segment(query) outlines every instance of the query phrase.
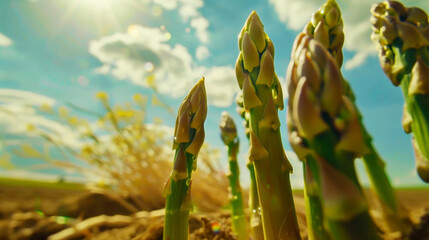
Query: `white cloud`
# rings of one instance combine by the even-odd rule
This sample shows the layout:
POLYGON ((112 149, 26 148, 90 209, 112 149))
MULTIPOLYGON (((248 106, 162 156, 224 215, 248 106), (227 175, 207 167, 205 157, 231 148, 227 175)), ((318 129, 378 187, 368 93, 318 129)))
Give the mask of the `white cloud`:
POLYGON ((371 54, 371 52, 361 51, 362 52, 357 52, 352 58, 345 63, 345 69, 352 69, 359 66, 364 63, 364 62, 369 54, 371 54))
POLYGON ((89 52, 98 58, 104 65, 104 73, 108 72, 110 66, 110 73, 120 79, 130 79, 133 83, 149 87, 155 86, 161 93, 170 95, 174 97, 181 96, 186 92, 186 88, 195 80, 189 77, 192 73, 192 57, 184 46, 178 44, 173 47, 165 43, 168 39, 169 33, 157 28, 149 28, 141 26, 135 26, 132 34, 125 34, 119 33, 90 42, 89 48, 89 52), (146 69, 144 64, 151 64, 152 68, 146 69), (151 75, 155 77, 152 81, 151 75))
POLYGON ((156 28, 152 28, 136 25, 129 29, 128 34, 122 33, 118 33, 90 42, 89 48, 89 52, 99 59, 104 65, 99 71, 103 73, 110 73, 119 79, 124 80, 130 80, 135 84, 147 87, 153 87, 163 94, 167 94, 173 97, 183 96, 202 75, 206 76, 206 83, 212 86, 211 90, 207 91, 209 103, 219 106, 229 106, 233 101, 234 95, 238 90, 234 78, 233 68, 229 66, 207 67, 198 66, 193 58, 185 47, 179 44, 172 47, 167 42, 171 36, 167 31, 156 28))
MULTIPOLYGON (((344 49, 357 52, 355 56, 345 62, 345 68, 350 69, 358 66, 364 62, 369 55, 376 55, 376 48, 370 39, 371 25, 369 21, 370 15, 370 9, 372 4, 380 2, 379 0, 364 0, 360 1, 338 1, 339 6, 340 6, 344 23, 345 39, 344 49)), ((310 0, 306 1, 296 0, 269 0, 277 13, 280 21, 286 23, 287 27, 296 30, 301 30, 310 19, 312 15, 325 1, 323 0, 310 0)), ((429 1, 407 0, 402 1, 402 3, 407 6, 417 6, 426 10, 427 12, 429 9, 429 1)))
POLYGON ((190 25, 195 31, 197 37, 203 44, 207 44, 209 40, 209 34, 208 30, 209 22, 201 13, 199 9, 204 6, 203 0, 145 0, 144 5, 150 4, 151 2, 165 9, 170 11, 177 10, 179 14, 182 18, 186 24, 190 20, 190 25))
POLYGON ((0 47, 5 47, 9 46, 13 44, 13 41, 9 38, 3 34, 1 32, 0 35, 0 47))
POLYGON ((359 1, 361 2, 352 1, 347 4, 339 3, 342 13, 344 24, 345 39, 344 48, 350 51, 356 52, 354 56, 350 59, 345 61, 344 67, 347 69, 351 69, 357 67, 365 62, 366 58, 371 55, 377 55, 376 47, 370 38, 371 32, 370 15, 370 10, 372 5, 379 2, 379 1, 372 0, 359 1))
POLYGON ((44 104, 53 105, 55 102, 55 100, 51 98, 38 94, 26 91, 23 91, 14 89, 10 89, 0 88, 0 106, 3 106, 3 104, 22 104, 34 106, 38 106, 44 104))
POLYGON ((179 10, 179 13, 182 17, 185 22, 192 18, 196 17, 201 16, 201 13, 197 10, 202 7, 203 7, 204 3, 202 0, 181 0, 182 5, 181 6, 179 10))
POLYGON ((203 60, 207 58, 210 54, 209 49, 205 46, 202 45, 200 46, 196 49, 196 54, 195 54, 197 59, 199 60, 203 60))
POLYGON ((190 23, 191 27, 193 27, 196 31, 197 38, 203 43, 208 43, 209 39, 208 31, 207 30, 209 26, 209 23, 207 19, 203 17, 200 16, 200 17, 193 18, 190 23))
POLYGON ((158 4, 166 9, 171 10, 177 8, 178 2, 177 0, 153 0, 154 3, 158 4))
POLYGON ((286 23, 289 28, 296 30, 300 30, 309 20, 313 12, 317 10, 324 1, 318 0, 300 1, 302 0, 268 0, 274 7, 275 11, 276 11, 281 22, 286 23))
POLYGON ((52 106, 56 101, 45 96, 25 91, 9 89, 0 89, 0 132, 15 134, 25 134, 29 136, 33 134, 29 129, 29 124, 40 130, 56 142, 72 147, 78 147, 81 145, 78 134, 75 129, 48 118, 36 110, 37 108, 43 105, 48 106, 52 106))
POLYGON ((180 0, 179 13, 184 21, 184 22, 188 22, 190 20, 191 27, 195 29, 196 34, 197 38, 201 41, 201 43, 207 44, 209 40, 209 35, 208 31, 209 21, 200 13, 198 9, 204 6, 203 0, 180 0))
POLYGON ((111 71, 111 67, 108 65, 104 65, 100 67, 99 67, 94 70, 95 73, 100 74, 107 74, 111 71))
POLYGON ((199 13, 197 9, 198 8, 188 5, 184 5, 179 9, 179 13, 182 17, 185 22, 186 22, 191 18, 196 17, 200 14, 199 13))
POLYGON ((203 6, 204 4, 203 0, 181 0, 179 1, 185 5, 193 6, 199 8, 203 6))
POLYGON ((179 13, 182 17, 185 22, 186 22, 190 19, 190 23, 191 27, 195 29, 196 35, 197 37, 202 43, 207 44, 209 41, 209 34, 208 29, 209 25, 209 21, 204 17, 202 15, 198 10, 199 8, 203 7, 204 3, 203 0, 181 0, 182 5, 181 6, 179 10, 179 13))
POLYGON ((235 99, 236 94, 239 90, 238 84, 236 83, 235 76, 235 72, 233 68, 229 66, 216 66, 211 68, 202 67, 198 68, 199 75, 204 75, 206 79, 205 83, 208 101, 208 105, 209 104, 220 107, 227 107, 231 105, 235 99))

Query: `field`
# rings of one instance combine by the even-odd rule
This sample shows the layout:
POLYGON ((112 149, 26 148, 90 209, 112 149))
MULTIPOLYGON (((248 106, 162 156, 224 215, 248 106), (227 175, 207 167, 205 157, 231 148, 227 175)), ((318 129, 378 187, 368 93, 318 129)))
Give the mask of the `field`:
MULTIPOLYGON (((87 190, 81 184, 59 183, 48 183, 31 181, 0 179, 0 239, 10 240, 19 239, 46 239, 50 234, 52 239, 162 239, 163 219, 163 210, 133 213, 123 201, 111 194, 105 194, 105 192, 87 190), (51 235, 67 228, 70 230, 55 235, 51 235)), ((236 239, 231 233, 228 209, 212 213, 193 213, 190 220, 191 239, 236 239)), ((421 217, 429 212, 429 188, 403 188, 397 190, 398 197, 404 210, 409 213, 411 222, 416 225, 420 222, 421 217)), ((302 236, 306 240, 305 208, 302 190, 294 191, 295 203, 302 236)), ((428 221, 426 216, 426 232, 418 227, 414 227, 415 233, 412 239, 428 239, 428 221)), ((373 217, 377 218, 376 211, 376 201, 368 190, 368 198, 373 209, 373 217)), ((385 236, 385 239, 401 239, 394 235, 385 236)), ((379 227, 382 227, 380 221, 376 221, 379 227)))

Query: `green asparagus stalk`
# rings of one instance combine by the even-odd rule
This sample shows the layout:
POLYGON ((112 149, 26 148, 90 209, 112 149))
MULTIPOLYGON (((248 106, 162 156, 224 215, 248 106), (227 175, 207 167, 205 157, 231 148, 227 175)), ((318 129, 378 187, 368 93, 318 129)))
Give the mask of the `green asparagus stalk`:
MULTIPOLYGON (((251 235, 253 240, 264 240, 262 221, 260 205, 259 203, 257 186, 255 173, 254 166, 252 162, 248 160, 247 165, 250 175, 250 184, 249 197, 250 219, 250 229, 251 235)), ((237 109, 238 114, 243 118, 243 123, 247 139, 249 140, 250 132, 249 113, 245 111, 243 103, 243 97, 242 92, 239 92, 236 97, 237 109)))
POLYGON ((254 166, 261 210, 265 240, 280 239, 301 239, 295 211, 289 176, 292 168, 287 158, 283 147, 279 128, 280 124, 277 109, 283 109, 283 100, 281 86, 274 70, 274 45, 263 30, 263 24, 254 10, 248 18, 239 36, 239 47, 240 53, 236 63, 236 75, 239 86, 242 90, 244 109, 250 113, 250 136, 249 159, 253 162, 254 166))
POLYGON ((222 112, 222 113, 219 125, 221 133, 221 137, 228 150, 229 162, 229 166, 230 172, 228 176, 230 183, 230 199, 232 214, 231 213, 232 225, 232 229, 235 234, 237 234, 239 240, 249 240, 249 237, 246 220, 246 216, 244 210, 242 191, 240 184, 239 177, 239 167, 237 161, 237 155, 239 148, 239 141, 235 124, 233 120, 227 112, 222 112))
MULTIPOLYGON (((385 164, 383 160, 372 143, 372 138, 363 123, 361 115, 355 103, 355 95, 349 83, 342 76, 343 92, 352 102, 357 112, 364 137, 365 143, 369 151, 362 156, 363 161, 371 183, 372 188, 382 207, 381 212, 383 215, 389 232, 406 232, 406 225, 401 219, 399 211, 398 202, 388 176, 385 171, 385 164)), ((303 30, 321 44, 329 51, 335 60, 339 68, 341 68, 343 61, 342 47, 344 43, 343 23, 340 9, 335 0, 327 0, 318 11, 314 13, 311 20, 303 30)))
POLYGON ((429 183, 429 70, 429 33, 428 16, 422 9, 415 7, 407 8, 399 2, 393 1, 387 1, 374 5, 371 10, 372 14, 371 20, 373 27, 372 39, 377 45, 379 52, 379 58, 382 68, 391 81, 396 86, 401 86, 405 100, 403 124, 405 132, 413 134, 413 146, 415 151, 417 172, 422 180, 429 183))
POLYGON ((368 206, 357 177, 354 165, 354 159, 368 152, 357 109, 349 98, 343 94, 343 80, 336 61, 324 46, 319 41, 312 39, 308 34, 302 33, 295 40, 287 76, 287 81, 289 94, 288 109, 288 123, 289 137, 292 146, 299 158, 303 160, 305 169, 307 201, 317 201, 310 204, 314 209, 310 209, 310 214, 321 213, 322 220, 310 222, 324 228, 324 231, 312 227, 312 232, 310 236, 314 239, 336 239, 340 240, 369 239, 380 239, 375 226, 368 212, 368 206), (318 237, 319 231, 323 234, 321 238, 318 237))
POLYGON ((183 101, 179 109, 175 126, 173 148, 175 151, 173 170, 168 180, 164 189, 164 193, 166 196, 165 218, 163 240, 189 240, 189 213, 192 208, 190 196, 191 184, 192 180, 191 177, 192 171, 196 169, 196 162, 197 156, 204 141, 205 134, 203 125, 207 114, 207 102, 204 81, 203 77, 192 89, 183 101))
MULTIPOLYGON (((331 1, 324 4, 318 11, 314 13, 311 20, 305 27, 303 32, 305 32, 325 45, 331 52, 339 66, 341 66, 343 59, 341 48, 343 44, 344 35, 342 29, 342 22, 339 9, 334 7, 336 7, 336 3, 331 1), (330 49, 329 46, 339 46, 339 51, 336 49, 330 49), (329 31, 333 36, 331 42, 329 38, 329 31), (315 32, 316 27, 317 28, 316 35, 315 32), (330 24, 327 24, 327 19, 330 24)), ((299 158, 303 163, 304 189, 304 196, 306 208, 306 218, 309 240, 330 240, 329 233, 325 230, 322 206, 320 197, 318 196, 317 185, 315 179, 318 179, 318 171, 317 161, 313 158, 309 156, 305 157, 299 156, 299 158)), ((287 114, 288 118, 288 129, 290 133, 295 129, 296 129, 291 118, 290 107, 287 114)), ((293 138, 291 134, 289 134, 289 141, 292 143, 293 138)), ((295 150, 294 144, 291 144, 294 149, 295 150)))
MULTIPOLYGON (((293 149, 297 154, 298 158, 303 162, 304 190, 304 195, 306 210, 307 233, 309 240, 329 240, 330 238, 326 230, 325 230, 321 200, 318 192, 317 183, 315 179, 319 179, 317 162, 314 157, 311 157, 310 153, 312 153, 308 145, 303 143, 301 138, 297 136, 297 129, 296 125, 292 119, 291 107, 289 106, 287 110, 287 117, 288 139, 293 149)), ((287 74, 288 84, 291 82, 291 76, 287 74)), ((288 66, 295 66, 292 63, 288 66)), ((288 69, 288 74, 291 73, 288 69)))

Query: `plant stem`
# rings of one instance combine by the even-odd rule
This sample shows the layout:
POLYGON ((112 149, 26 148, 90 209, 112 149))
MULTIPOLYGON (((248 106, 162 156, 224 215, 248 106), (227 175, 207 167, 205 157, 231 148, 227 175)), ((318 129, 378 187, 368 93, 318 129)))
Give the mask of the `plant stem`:
POLYGON ((227 112, 222 112, 222 114, 219 125, 222 139, 228 150, 229 166, 230 171, 228 176, 230 184, 230 197, 231 211, 232 229, 235 234, 237 234, 239 240, 248 240, 249 236, 247 227, 246 216, 244 210, 244 205, 241 186, 240 187, 239 172, 239 167, 237 161, 237 155, 239 147, 239 141, 235 124, 233 120, 227 112))
POLYGON ((282 170, 283 166, 283 159, 284 151, 279 130, 275 131, 271 128, 259 128, 258 126, 262 119, 263 114, 262 110, 267 106, 268 100, 271 96, 271 90, 265 86, 257 86, 256 91, 263 105, 250 110, 250 119, 251 129, 258 140, 269 154, 268 158, 254 161, 256 179, 263 222, 265 239, 276 239, 281 236, 287 236, 296 239, 300 239, 292 194, 288 170, 282 170), (280 232, 283 226, 291 231, 285 229, 285 233, 280 232))
MULTIPOLYGON (((332 132, 326 132, 315 136, 310 145, 323 160, 318 159, 319 168, 322 168, 325 176, 321 178, 320 184, 319 188, 331 188, 330 190, 344 191, 342 183, 336 183, 342 179, 335 179, 334 174, 325 171, 331 167, 322 165, 327 164, 332 166, 331 170, 338 171, 339 176, 346 176, 356 188, 357 192, 356 199, 347 199, 343 202, 333 202, 334 205, 329 207, 335 209, 342 209, 342 212, 351 211, 355 212, 351 208, 362 209, 353 214, 345 217, 328 214, 326 203, 325 204, 324 219, 330 234, 331 239, 341 240, 380 239, 377 233, 374 223, 369 215, 366 203, 363 197, 363 193, 358 181, 353 162, 354 155, 346 152, 334 153, 336 138, 332 132), (327 163, 321 163, 325 161, 327 163), (333 183, 336 185, 331 185, 333 183)), ((331 197, 326 195, 327 191, 321 191, 320 198, 322 202, 331 197)), ((346 191, 342 194, 348 194, 346 191)), ((343 214, 348 215, 348 213, 343 214)))
POLYGON ((239 36, 239 45, 240 53, 236 65, 236 74, 238 83, 243 92, 244 107, 250 114, 250 139, 249 158, 254 165, 265 239, 269 240, 276 239, 301 239, 294 205, 289 176, 292 168, 284 152, 279 128, 278 109, 283 109, 283 98, 280 84, 274 70, 274 47, 271 41, 264 31, 262 23, 256 13, 252 12, 248 18, 239 36))
POLYGON ((318 195, 320 194, 317 189, 317 181, 319 181, 318 171, 317 163, 315 158, 309 155, 304 162, 303 160, 304 182, 304 195, 306 207, 306 218, 307 222, 308 234, 310 240, 330 240, 328 233, 325 231, 325 227, 323 225, 323 213, 320 196, 318 195))
POLYGON ((261 212, 258 195, 256 179, 255 173, 254 166, 252 162, 248 162, 247 167, 249 171, 251 180, 249 194, 249 208, 251 212, 250 215, 250 227, 252 238, 252 239, 257 240, 264 240, 261 212))
MULTIPOLYGON (((251 235, 253 240, 264 240, 264 236, 262 222, 261 212, 258 195, 255 171, 254 166, 252 161, 248 160, 247 165, 249 171, 250 177, 249 202, 250 216, 250 227, 251 235)), ((249 140, 250 135, 250 131, 249 114, 245 111, 243 103, 243 96, 241 91, 236 98, 237 107, 237 111, 244 121, 243 122, 247 139, 249 140)))
MULTIPOLYGON (((372 143, 372 139, 370 135, 363 124, 362 117, 355 103, 355 95, 349 83, 342 77, 343 92, 352 102, 357 111, 358 116, 364 136, 366 146, 369 152, 363 155, 362 158, 371 182, 372 189, 378 197, 378 201, 382 205, 381 212, 384 216, 384 218, 388 224, 389 231, 393 232, 398 231, 404 231, 402 221, 399 216, 399 211, 396 198, 393 188, 387 175, 384 168, 384 163, 372 143)), ((335 0, 327 0, 313 16, 312 20, 308 24, 304 30, 308 34, 317 40, 326 48, 336 61, 340 68, 343 62, 343 57, 342 48, 344 41, 343 23, 340 9, 335 0), (329 38, 329 42, 324 40, 329 38)))
POLYGON ((368 213, 368 205, 358 181, 354 165, 354 159, 358 156, 368 153, 358 113, 352 101, 343 93, 342 78, 336 59, 328 52, 327 48, 308 34, 302 33, 295 40, 290 64, 288 68, 287 81, 289 93, 288 110, 288 121, 289 139, 293 148, 300 159, 304 161, 307 211, 309 218, 310 238, 316 239, 321 238, 344 240, 365 239, 380 239, 378 235, 374 224, 368 213))
POLYGON ((428 79, 429 71, 429 35, 427 31, 427 27, 429 20, 425 11, 416 7, 407 8, 399 2, 395 1, 386 1, 375 5, 371 9, 372 16, 371 20, 373 32, 371 37, 378 47, 380 63, 383 70, 395 86, 401 86, 404 95, 406 108, 404 108, 403 126, 406 133, 413 133, 413 137, 412 141, 415 152, 416 165, 418 174, 423 181, 429 182, 429 147, 428 143, 429 139, 429 83, 428 79))
POLYGON ((192 173, 196 168, 196 159, 204 141, 204 123, 207 112, 207 101, 203 77, 191 90, 187 97, 183 101, 179 109, 176 121, 173 148, 175 151, 173 170, 164 188, 164 193, 166 197, 166 203, 163 240, 189 240, 189 213, 192 208, 190 193, 192 179, 191 177, 192 173))
MULTIPOLYGON (((190 178, 181 179, 175 180, 172 177, 169 181, 171 185, 171 193, 166 195, 166 205, 165 218, 164 231, 163 240, 189 240, 189 213, 192 207, 190 200, 190 178)), ((186 158, 187 162, 192 164, 193 159, 192 155, 186 153, 186 158)), ((179 147, 179 150, 176 151, 176 157, 179 151, 183 151, 183 147, 179 147)))
POLYGON ((231 145, 235 143, 231 143, 228 147, 229 151, 229 165, 230 173, 228 177, 230 182, 231 192, 231 199, 230 199, 232 210, 232 224, 233 230, 238 236, 238 240, 248 240, 249 238, 247 227, 246 218, 244 211, 244 204, 243 200, 242 191, 239 180, 239 169, 237 161, 236 152, 231 150, 236 147, 231 145))

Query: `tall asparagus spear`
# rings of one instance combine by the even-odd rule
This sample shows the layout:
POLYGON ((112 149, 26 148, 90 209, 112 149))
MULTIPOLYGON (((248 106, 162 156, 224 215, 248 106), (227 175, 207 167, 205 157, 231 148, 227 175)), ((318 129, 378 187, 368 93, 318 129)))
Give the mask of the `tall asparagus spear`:
POLYGON ((259 199, 261 207, 265 240, 280 239, 301 239, 295 211, 289 176, 292 168, 285 154, 279 129, 280 123, 277 110, 283 108, 283 98, 280 84, 274 70, 274 45, 263 30, 263 24, 254 10, 248 18, 239 36, 239 47, 240 53, 236 63, 236 75, 238 83, 243 93, 244 108, 250 113, 250 138, 249 159, 254 163, 259 199))
POLYGON ((391 81, 396 86, 401 86, 404 95, 405 101, 403 124, 405 132, 409 133, 413 132, 413 146, 415 151, 417 172, 423 181, 429 182, 429 31, 428 16, 422 9, 415 7, 407 8, 399 2, 393 1, 387 1, 374 5, 371 10, 372 14, 371 20, 373 27, 372 39, 378 45, 380 63, 384 71, 391 81))
MULTIPOLYGON (((355 103, 355 96, 349 84, 341 75, 343 87, 343 92, 352 102, 357 112, 364 137, 365 143, 369 151, 362 156, 372 187, 380 202, 382 207, 381 212, 384 216, 385 221, 390 232, 406 232, 406 225, 401 219, 397 199, 395 195, 394 190, 384 169, 386 165, 372 143, 372 138, 364 126, 361 115, 355 103)), ((344 41, 343 23, 340 10, 335 0, 327 0, 318 11, 314 13, 311 20, 304 29, 304 32, 308 34, 325 47, 331 54, 335 60, 340 69, 343 62, 343 57, 342 48, 344 41)))
POLYGON ((232 211, 231 217, 232 221, 232 229, 237 236, 239 240, 249 240, 249 237, 246 220, 246 216, 244 212, 244 205, 241 186, 240 187, 239 174, 239 167, 237 161, 237 155, 239 148, 239 141, 235 124, 233 120, 227 112, 222 112, 222 113, 219 125, 221 133, 221 137, 224 143, 228 147, 229 165, 230 172, 228 176, 230 183, 230 200, 232 211))
POLYGON ((305 33, 301 33, 296 39, 292 51, 291 62, 288 69, 287 81, 289 93, 288 110, 288 126, 291 144, 300 159, 304 160, 307 190, 311 191, 311 196, 318 197, 321 208, 325 236, 319 239, 339 239, 343 240, 358 239, 380 239, 378 235, 374 224, 368 213, 368 206, 357 178, 354 163, 356 157, 365 154, 369 151, 365 142, 364 135, 357 110, 351 100, 343 94, 343 81, 337 64, 335 60, 325 47, 305 33))
MULTIPOLYGON (((341 50, 344 40, 343 27, 339 9, 334 1, 327 1, 318 11, 314 13, 310 22, 305 27, 303 31, 304 32, 315 38, 328 49, 335 59, 338 65, 341 66, 343 59, 343 55, 341 50), (330 40, 329 35, 332 35, 332 40, 330 40)), ((303 157, 299 154, 299 158, 303 162, 304 190, 304 195, 306 207, 306 216, 309 240, 326 240, 330 239, 328 232, 325 230, 322 206, 321 200, 317 188, 317 184, 314 178, 318 178, 318 170, 317 161, 312 157, 303 157)), ((292 142, 294 138, 292 133, 296 134, 296 127, 291 117, 291 108, 288 108, 287 118, 289 134, 289 140, 294 150, 299 153, 299 150, 292 142)), ((342 86, 348 86, 345 81, 342 86)), ((293 67, 292 63, 288 66, 293 67)), ((291 73, 289 70, 287 74, 291 73)), ((310 151, 308 148, 306 151, 310 151)))
MULTIPOLYGON (((250 229, 251 235, 253 240, 264 240, 261 212, 259 201, 258 194, 254 165, 251 160, 247 162, 247 167, 249 171, 250 175, 250 184, 249 197, 250 219, 250 229)), ((243 123, 247 139, 249 140, 250 134, 250 130, 249 113, 244 109, 242 92, 238 92, 236 99, 237 106, 236 110, 243 119, 243 123)))
POLYGON ((189 212, 192 207, 190 196, 191 183, 192 181, 191 176, 192 172, 196 167, 196 159, 204 140, 205 135, 204 128, 204 123, 207 113, 207 103, 206 94, 203 77, 191 90, 182 103, 178 112, 174 134, 174 139, 173 148, 175 151, 174 166, 171 175, 167 181, 164 191, 166 198, 165 219, 163 240, 188 240, 189 236, 189 212))

